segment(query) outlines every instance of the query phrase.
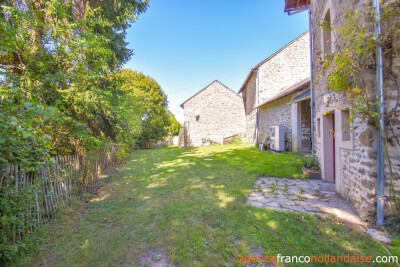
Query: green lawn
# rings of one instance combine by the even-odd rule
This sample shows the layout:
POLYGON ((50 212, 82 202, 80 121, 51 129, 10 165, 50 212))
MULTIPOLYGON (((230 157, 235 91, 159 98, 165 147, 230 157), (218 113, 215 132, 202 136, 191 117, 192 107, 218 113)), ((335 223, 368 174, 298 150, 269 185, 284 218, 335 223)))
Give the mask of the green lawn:
POLYGON ((246 197, 260 175, 301 178, 299 156, 285 153, 275 154, 256 150, 248 145, 226 145, 205 147, 194 149, 182 149, 175 147, 150 150, 135 151, 130 159, 120 172, 107 180, 98 194, 85 201, 79 201, 58 215, 57 219, 48 224, 39 235, 44 237, 37 249, 20 258, 14 265, 21 266, 139 266, 139 259, 152 250, 165 251, 171 263, 180 266, 241 266, 236 262, 239 256, 253 255, 261 252, 265 255, 311 255, 323 255, 327 253, 334 255, 356 254, 365 255, 388 255, 381 245, 373 241, 355 227, 342 225, 332 219, 323 219, 310 216, 286 212, 279 212, 245 205, 246 197), (210 157, 214 160, 203 160, 210 157))

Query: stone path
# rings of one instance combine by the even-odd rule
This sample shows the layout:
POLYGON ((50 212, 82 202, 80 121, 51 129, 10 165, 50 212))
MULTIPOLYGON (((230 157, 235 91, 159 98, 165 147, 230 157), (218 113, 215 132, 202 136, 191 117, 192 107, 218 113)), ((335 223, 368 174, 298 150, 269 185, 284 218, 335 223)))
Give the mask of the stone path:
POLYGON ((318 215, 324 217, 332 215, 345 222, 362 226, 368 225, 360 219, 356 214, 353 208, 342 198, 335 193, 335 184, 319 180, 290 179, 270 177, 265 178, 260 178, 253 189, 248 198, 247 203, 257 207, 264 207, 270 209, 285 211, 291 211, 305 213, 313 215, 318 215))

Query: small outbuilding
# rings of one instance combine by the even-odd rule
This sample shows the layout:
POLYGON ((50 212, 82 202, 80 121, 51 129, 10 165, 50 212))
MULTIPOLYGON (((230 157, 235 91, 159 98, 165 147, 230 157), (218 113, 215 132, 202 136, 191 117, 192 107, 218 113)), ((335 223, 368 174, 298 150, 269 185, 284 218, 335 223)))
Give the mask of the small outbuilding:
POLYGON ((240 137, 244 135, 245 127, 245 116, 242 97, 219 81, 215 80, 203 89, 188 99, 180 105, 184 110, 184 126, 180 144, 185 147, 196 147, 215 143, 224 145, 224 141, 236 135, 240 137))

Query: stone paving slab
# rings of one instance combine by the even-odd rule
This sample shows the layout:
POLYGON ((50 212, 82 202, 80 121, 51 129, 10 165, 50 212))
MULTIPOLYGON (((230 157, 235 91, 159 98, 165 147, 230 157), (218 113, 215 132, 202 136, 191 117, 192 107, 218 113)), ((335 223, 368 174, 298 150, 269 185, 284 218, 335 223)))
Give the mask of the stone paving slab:
POLYGON ((276 210, 297 212, 326 217, 331 215, 342 221, 363 226, 368 225, 358 217, 351 205, 347 202, 335 192, 335 184, 321 180, 307 179, 291 179, 271 177, 262 177, 257 181, 253 190, 248 196, 247 204, 258 207, 262 207, 276 210))

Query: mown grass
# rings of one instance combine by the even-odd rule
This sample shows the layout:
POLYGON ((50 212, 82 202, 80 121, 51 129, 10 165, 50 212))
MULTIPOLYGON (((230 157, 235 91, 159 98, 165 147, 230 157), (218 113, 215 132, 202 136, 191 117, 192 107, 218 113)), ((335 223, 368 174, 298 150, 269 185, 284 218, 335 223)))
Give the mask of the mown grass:
POLYGON ((151 150, 135 151, 129 161, 118 174, 110 178, 104 185, 100 193, 92 197, 89 202, 80 201, 61 213, 57 218, 46 226, 42 235, 44 239, 37 247, 12 265, 19 266, 139 266, 139 259, 149 251, 155 249, 166 251, 170 262, 179 266, 240 266, 236 259, 240 256, 251 255, 261 250, 264 255, 323 255, 327 253, 334 255, 387 255, 386 251, 378 244, 354 227, 342 225, 332 219, 325 219, 288 212, 279 212, 245 205, 247 195, 251 190, 258 176, 264 175, 269 176, 301 178, 300 157, 293 154, 276 154, 258 151, 247 145, 206 146, 196 149, 182 149, 173 147, 151 150))

